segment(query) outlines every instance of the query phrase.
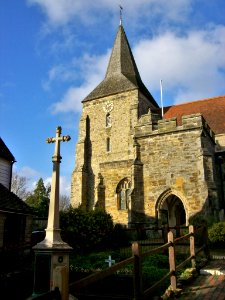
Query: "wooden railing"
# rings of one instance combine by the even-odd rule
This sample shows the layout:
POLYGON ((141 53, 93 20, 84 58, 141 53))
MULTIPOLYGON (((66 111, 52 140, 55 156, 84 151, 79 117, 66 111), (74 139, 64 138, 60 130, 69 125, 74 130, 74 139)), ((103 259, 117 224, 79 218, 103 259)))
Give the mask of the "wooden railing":
POLYGON ((168 239, 167 243, 161 246, 151 250, 142 253, 141 246, 137 241, 132 244, 132 256, 112 266, 107 269, 94 273, 84 278, 69 285, 70 289, 76 292, 78 292, 83 288, 105 278, 111 275, 120 270, 129 264, 133 264, 133 299, 139 300, 140 299, 144 299, 149 296, 152 292, 164 282, 170 278, 170 285, 173 290, 177 290, 177 280, 176 271, 183 268, 190 261, 194 269, 196 266, 196 256, 199 252, 204 251, 207 258, 209 257, 208 246, 207 239, 208 241, 207 229, 203 227, 200 227, 194 231, 194 227, 189 225, 189 233, 181 237, 174 239, 174 235, 172 231, 168 231, 168 239), (143 291, 142 282, 142 273, 141 269, 142 263, 143 258, 147 257, 151 255, 163 252, 168 249, 169 255, 169 271, 163 278, 147 289, 143 291), (175 246, 182 241, 189 239, 189 249, 190 253, 189 257, 176 267, 175 246), (204 243, 196 252, 195 239, 196 233, 202 229, 202 236, 204 243))

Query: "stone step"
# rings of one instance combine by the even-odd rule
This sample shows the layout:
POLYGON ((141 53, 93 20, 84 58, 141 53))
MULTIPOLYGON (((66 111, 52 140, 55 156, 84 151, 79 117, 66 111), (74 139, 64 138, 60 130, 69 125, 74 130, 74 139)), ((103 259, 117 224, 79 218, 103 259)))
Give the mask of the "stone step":
POLYGON ((218 269, 220 268, 216 269, 204 268, 205 269, 201 269, 200 272, 201 275, 225 275, 225 269, 218 269))
POLYGON ((220 255, 212 255, 212 259, 215 260, 225 260, 225 256, 218 254, 220 255))
POLYGON ((200 270, 200 274, 205 275, 225 275, 225 256, 218 254, 219 255, 215 254, 211 256, 211 260, 212 259, 209 264, 204 267, 200 270))

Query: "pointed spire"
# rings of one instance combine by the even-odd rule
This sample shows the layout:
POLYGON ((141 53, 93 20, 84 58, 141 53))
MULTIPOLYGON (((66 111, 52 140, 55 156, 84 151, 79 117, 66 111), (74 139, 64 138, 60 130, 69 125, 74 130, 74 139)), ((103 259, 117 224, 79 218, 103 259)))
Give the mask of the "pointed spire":
POLYGON ((124 30, 122 25, 120 25, 118 30, 112 51, 111 55, 106 74, 106 78, 110 77, 115 75, 122 74, 127 77, 136 77, 140 79, 140 76, 132 53, 129 44, 124 30))
POLYGON ((124 26, 120 25, 117 33, 111 55, 105 77, 103 81, 83 100, 83 102, 102 97, 131 90, 138 89, 144 94, 155 107, 158 107, 158 105, 143 83, 139 74, 132 52, 123 27, 124 26))

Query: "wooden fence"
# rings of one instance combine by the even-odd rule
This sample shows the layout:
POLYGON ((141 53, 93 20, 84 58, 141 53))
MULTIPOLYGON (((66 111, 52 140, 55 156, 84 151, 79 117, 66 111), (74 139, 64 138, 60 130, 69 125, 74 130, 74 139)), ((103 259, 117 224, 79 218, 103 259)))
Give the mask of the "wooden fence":
POLYGON ((97 282, 113 274, 128 265, 133 264, 133 299, 139 300, 142 299, 146 299, 156 288, 161 286, 163 282, 164 282, 170 278, 170 285, 173 291, 177 289, 177 280, 176 271, 182 269, 189 261, 194 269, 196 266, 196 255, 202 251, 204 251, 207 258, 209 257, 207 228, 203 227, 196 228, 195 231, 193 226, 189 226, 189 233, 185 235, 178 238, 174 238, 174 233, 171 231, 168 232, 167 239, 167 243, 161 246, 148 251, 142 253, 141 246, 137 241, 132 244, 132 256, 112 266, 105 270, 100 271, 90 275, 80 280, 70 284, 70 290, 77 292, 81 291, 85 287, 97 282), (168 250, 169 256, 169 272, 160 280, 145 290, 143 290, 142 279, 142 261, 144 258, 154 254, 157 254, 168 250), (179 243, 189 239, 189 250, 190 254, 188 258, 183 261, 183 262, 176 266, 175 248, 179 243), (196 250, 195 238, 198 232, 201 232, 201 239, 203 240, 203 244, 196 250))

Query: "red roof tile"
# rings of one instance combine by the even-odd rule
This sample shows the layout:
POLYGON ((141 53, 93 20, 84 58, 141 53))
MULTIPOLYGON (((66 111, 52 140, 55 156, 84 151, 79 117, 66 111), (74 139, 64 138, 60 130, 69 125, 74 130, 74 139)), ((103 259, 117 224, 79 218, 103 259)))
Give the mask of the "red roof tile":
POLYGON ((177 119, 177 124, 180 125, 182 124, 182 119, 181 121, 182 116, 187 115, 195 114, 197 113, 201 113, 208 124, 215 134, 225 133, 225 94, 224 96, 220 96, 196 101, 180 104, 164 108, 164 118, 167 119, 174 117, 178 118, 177 119))

